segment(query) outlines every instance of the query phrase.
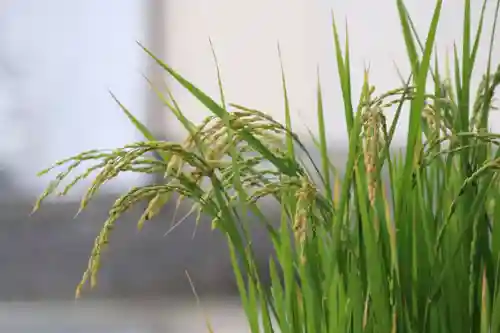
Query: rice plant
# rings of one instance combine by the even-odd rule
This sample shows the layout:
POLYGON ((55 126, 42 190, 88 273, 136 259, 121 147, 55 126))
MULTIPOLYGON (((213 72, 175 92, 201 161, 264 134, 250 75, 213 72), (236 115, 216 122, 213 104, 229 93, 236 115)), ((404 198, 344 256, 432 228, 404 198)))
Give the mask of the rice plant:
POLYGON ((423 332, 500 332, 500 227, 495 223, 500 217, 500 181, 498 171, 500 167, 500 135, 490 132, 489 116, 494 107, 495 90, 500 84, 500 64, 496 68, 491 57, 500 2, 490 3, 484 0, 478 27, 471 25, 471 0, 464 0, 462 44, 455 47, 451 64, 442 61, 433 53, 443 0, 437 0, 425 40, 418 36, 403 0, 396 1, 411 70, 408 79, 391 91, 378 93, 366 70, 360 97, 352 96, 348 35, 343 46, 333 19, 333 34, 349 139, 349 154, 343 176, 333 166, 334 156, 328 155, 321 86, 317 86, 318 137, 313 138, 321 154, 320 164, 313 160, 299 137, 293 132, 284 71, 282 79, 286 121, 283 125, 261 111, 226 102, 219 74, 220 97, 216 100, 207 95, 144 47, 145 51, 173 78, 203 104, 213 114, 200 124, 194 124, 187 119, 171 94, 156 92, 190 134, 182 143, 159 141, 117 100, 124 112, 144 135, 146 140, 108 151, 88 151, 59 162, 41 174, 58 167, 65 167, 39 199, 35 208, 51 193, 66 194, 77 182, 99 172, 80 203, 83 210, 103 184, 123 172, 163 173, 166 183, 133 188, 114 203, 92 250, 87 268, 76 292, 78 297, 87 283, 96 285, 101 253, 108 245, 111 233, 121 215, 136 203, 146 199, 149 203, 138 223, 140 229, 175 193, 192 203, 192 213, 211 216, 213 226, 226 236, 242 304, 252 333, 423 332), (269 259, 270 285, 262 283, 248 229, 249 223, 262 223, 275 249, 275 259, 269 259), (490 39, 489 56, 482 80, 473 95, 471 84, 479 43, 486 34, 490 39), (410 118, 405 153, 397 155, 390 149, 397 123, 403 111, 408 109, 410 118), (267 196, 282 208, 280 221, 270 221, 261 208, 260 201, 267 196), (80 163, 94 161, 94 165, 61 188, 61 184, 80 163), (494 20, 487 32, 484 16, 486 11, 495 11, 494 20), (395 119, 388 124, 385 114, 388 109, 396 109, 395 119), (245 217, 253 213, 252 221, 245 217))

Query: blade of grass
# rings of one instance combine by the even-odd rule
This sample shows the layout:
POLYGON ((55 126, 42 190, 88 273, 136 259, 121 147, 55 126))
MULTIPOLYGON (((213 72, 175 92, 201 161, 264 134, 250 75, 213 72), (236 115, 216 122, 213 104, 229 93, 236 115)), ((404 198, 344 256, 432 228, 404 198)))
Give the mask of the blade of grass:
MULTIPOLYGON (((109 91, 110 95, 119 106, 124 113, 125 113, 127 117, 132 123, 141 133, 147 140, 152 141, 156 141, 156 139, 146 126, 142 123, 125 107, 111 91, 109 91)), ((170 157, 166 154, 164 152, 160 152, 158 153, 163 160, 164 161, 168 161, 170 157)))
POLYGON ((335 18, 333 12, 331 14, 334 37, 338 74, 340 79, 343 98, 344 102, 344 106, 345 116, 348 134, 349 134, 353 125, 353 108, 351 96, 350 72, 349 57, 349 49, 347 29, 346 30, 345 52, 345 56, 342 55, 342 51, 338 34, 337 26, 335 22, 335 18))
MULTIPOLYGON (((408 130, 407 145, 405 168, 402 180, 400 184, 400 191, 405 188, 408 188, 412 173, 415 166, 416 152, 421 144, 421 111, 424 107, 427 76, 429 69, 431 56, 433 48, 442 6, 442 0, 437 0, 427 37, 425 47, 421 62, 419 62, 415 55, 415 48, 408 22, 406 9, 402 0, 398 0, 398 7, 400 15, 400 20, 404 31, 404 35, 407 45, 409 58, 412 65, 416 91, 415 96, 411 103, 410 118, 410 125, 408 130)), ((403 219, 403 196, 399 196, 398 203, 396 207, 396 215, 399 219, 403 219)))
POLYGON ((288 132, 286 139, 287 144, 288 152, 290 159, 295 159, 295 153, 292 134, 291 136, 292 130, 291 116, 290 109, 289 100, 287 87, 283 62, 281 50, 279 43, 277 47, 281 71, 281 77, 283 93, 284 100, 285 116, 285 125, 288 132))
POLYGON ((332 199, 332 184, 330 178, 330 160, 328 156, 328 148, 325 127, 325 123, 323 105, 323 101, 321 87, 319 72, 319 66, 317 72, 317 111, 320 145, 319 144, 321 156, 323 177, 325 180, 326 185, 325 192, 326 197, 330 200, 332 199))

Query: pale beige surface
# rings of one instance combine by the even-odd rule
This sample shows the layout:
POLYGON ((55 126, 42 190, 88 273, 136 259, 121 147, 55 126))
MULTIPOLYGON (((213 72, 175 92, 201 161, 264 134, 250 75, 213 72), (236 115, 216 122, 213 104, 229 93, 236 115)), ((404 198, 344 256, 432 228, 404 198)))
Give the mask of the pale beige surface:
MULTIPOLYGON (((347 141, 341 92, 339 88, 331 22, 331 11, 334 10, 342 43, 345 35, 345 20, 348 19, 353 91, 355 101, 362 86, 364 66, 370 66, 371 81, 381 92, 401 85, 394 64, 400 68, 404 77, 409 75, 408 61, 395 0, 261 0, 245 1, 223 0, 185 0, 181 1, 167 1, 165 18, 166 50, 166 61, 212 96, 218 97, 218 90, 215 69, 208 38, 212 39, 218 56, 228 100, 264 110, 279 119, 284 119, 284 113, 277 45, 278 39, 281 45, 294 123, 298 132, 307 136, 306 126, 314 129, 316 125, 316 69, 319 64, 320 69, 328 133, 333 145, 340 149, 347 145, 347 141)), ((442 13, 436 43, 443 64, 446 51, 452 51, 453 43, 461 45, 462 31, 463 0, 443 1, 442 13)), ((424 41, 426 36, 436 0, 405 0, 419 33, 424 41)), ((208 113, 185 90, 177 85, 172 85, 175 96, 190 119, 199 120, 208 113)), ((486 14, 484 37, 480 45, 477 62, 478 70, 474 78, 475 84, 480 79, 486 64, 490 30, 495 3, 490 1, 486 14)), ((405 144, 407 121, 403 121, 396 134, 396 144, 405 144)), ((483 1, 472 1, 473 22, 476 26, 483 1)), ((173 119, 169 117, 166 127, 169 133, 180 133, 180 129, 172 125, 173 119)), ((500 131, 500 118, 496 112, 492 117, 493 128, 500 131)), ((493 59, 499 59, 500 49, 497 44, 493 59)), ((477 90, 474 83, 472 92, 477 90)))

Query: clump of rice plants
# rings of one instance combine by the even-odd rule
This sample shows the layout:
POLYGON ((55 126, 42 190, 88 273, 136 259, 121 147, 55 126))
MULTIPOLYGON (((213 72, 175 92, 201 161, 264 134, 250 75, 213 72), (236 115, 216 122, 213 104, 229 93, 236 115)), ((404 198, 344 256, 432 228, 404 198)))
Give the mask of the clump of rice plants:
POLYGON ((101 254, 108 244, 111 232, 120 216, 139 201, 146 200, 150 203, 138 223, 139 229, 175 194, 193 203, 192 213, 210 215, 214 227, 226 235, 242 304, 252 333, 422 332, 500 332, 500 226, 495 222, 500 220, 500 181, 498 171, 500 167, 500 135, 490 132, 489 116, 494 107, 495 90, 500 84, 500 65, 493 64, 491 56, 500 2, 483 4, 478 27, 472 28, 470 0, 464 0, 462 43, 455 48, 451 70, 441 71, 442 62, 433 53, 443 0, 437 0, 425 41, 417 35, 403 0, 396 0, 411 72, 407 80, 391 91, 378 94, 366 71, 361 94, 357 99, 352 95, 348 37, 343 47, 334 20, 333 32, 349 139, 349 154, 342 177, 332 165, 333 156, 328 155, 321 86, 317 87, 318 136, 314 140, 321 154, 320 162, 312 160, 300 138, 293 132, 284 74, 283 81, 286 121, 283 125, 261 111, 226 102, 220 78, 220 101, 212 99, 145 48, 146 52, 172 77, 211 111, 212 115, 199 125, 188 120, 171 94, 159 96, 188 131, 188 138, 180 143, 157 141, 139 121, 119 102, 126 114, 145 136, 145 140, 109 151, 91 150, 59 162, 54 167, 66 166, 39 199, 35 208, 52 192, 65 194, 79 181, 98 171, 90 188, 81 201, 82 210, 103 184, 123 172, 163 173, 166 183, 133 188, 114 203, 93 248, 87 269, 77 289, 78 297, 87 283, 96 284, 101 254), (277 255, 269 260, 271 285, 262 284, 248 228, 249 223, 263 223, 277 255), (471 84, 479 43, 486 30, 485 11, 495 11, 489 32, 490 52, 482 80, 473 95, 471 84), (402 112, 408 108, 410 118, 405 153, 397 155, 390 149, 396 126, 402 112), (281 209, 281 221, 268 221, 258 202, 265 197, 273 199, 281 209), (60 190, 60 184, 80 164, 89 160, 96 163, 60 190), (390 108, 396 108, 395 119, 389 124, 384 114, 390 108), (255 217, 250 221, 244 217, 251 211, 255 217), (387 179, 381 178, 384 170, 388 173, 387 179), (150 157, 153 151, 159 158, 150 157))

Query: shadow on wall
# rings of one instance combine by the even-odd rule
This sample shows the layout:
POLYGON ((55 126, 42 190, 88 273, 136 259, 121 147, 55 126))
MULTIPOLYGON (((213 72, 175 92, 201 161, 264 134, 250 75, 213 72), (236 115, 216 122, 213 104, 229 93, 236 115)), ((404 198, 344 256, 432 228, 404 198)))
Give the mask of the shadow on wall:
POLYGON ((10 197, 15 196, 19 196, 20 194, 16 187, 14 182, 11 170, 5 167, 1 164, 0 165, 0 200, 6 200, 10 197))
MULTIPOLYGON (((237 292, 225 241, 221 234, 211 230, 210 221, 206 218, 201 219, 199 226, 195 227, 194 217, 187 220, 166 236, 166 231, 170 228, 175 201, 165 207, 162 214, 147 223, 141 232, 137 232, 136 223, 144 206, 133 209, 119 220, 110 238, 110 244, 104 255, 97 287, 93 291, 85 290, 83 298, 145 298, 187 294, 192 295, 192 291, 185 273, 187 269, 199 294, 233 294, 237 292)), ((79 281, 88 262, 88 258, 95 238, 107 216, 108 211, 115 197, 109 196, 99 196, 78 218, 72 219, 78 208, 78 203, 45 203, 39 212, 29 217, 33 202, 26 200, 6 201, 0 204, 0 256, 0 266, 2 270, 0 277, 0 300, 22 300, 73 299, 76 285, 79 281)), ((259 257, 266 258, 271 249, 268 243, 263 230, 255 227, 256 246, 259 257)), ((188 211, 181 208, 178 216, 188 211)))

